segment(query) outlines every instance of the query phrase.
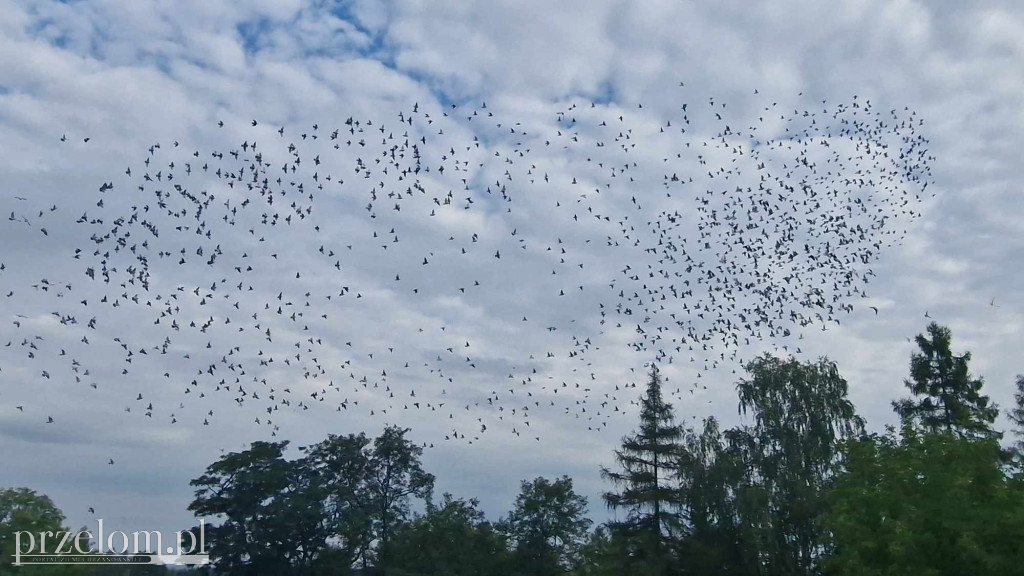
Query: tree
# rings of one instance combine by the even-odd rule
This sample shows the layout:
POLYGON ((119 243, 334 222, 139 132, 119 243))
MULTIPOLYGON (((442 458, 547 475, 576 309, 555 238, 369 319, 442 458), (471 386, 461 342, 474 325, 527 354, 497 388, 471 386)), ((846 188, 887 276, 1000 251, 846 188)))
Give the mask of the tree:
POLYGON ((822 522, 832 536, 834 552, 824 563, 831 575, 885 575, 924 574, 938 576, 970 574, 979 576, 1024 574, 1024 550, 1019 543, 1020 534, 1024 534, 1024 491, 1019 481, 1007 478, 1003 472, 1000 447, 994 439, 967 439, 947 430, 924 432, 907 425, 899 438, 892 429, 885 435, 848 441, 845 473, 838 477, 828 496, 830 507, 822 522))
MULTIPOLYGON (((12 566, 14 549, 16 544, 15 533, 25 531, 32 533, 36 540, 35 554, 41 553, 40 532, 52 532, 54 536, 47 535, 46 554, 57 553, 79 555, 74 545, 83 550, 90 550, 90 543, 84 534, 79 540, 71 540, 58 552, 58 546, 69 529, 63 525, 65 519, 61 510, 56 507, 50 498, 27 488, 0 489, 0 575, 27 574, 42 576, 115 576, 160 575, 169 573, 165 566, 137 564, 107 564, 79 565, 56 563, 17 567, 12 566)), ((82 528, 75 531, 75 537, 86 529, 82 528)), ((22 545, 25 552, 25 540, 22 545)))
POLYGON ((428 504, 426 512, 399 528, 387 545, 385 573, 396 576, 498 576, 504 573, 507 563, 507 547, 504 537, 485 519, 483 513, 478 509, 479 501, 456 499, 446 492, 440 505, 428 504))
MULTIPOLYGON (((411 496, 429 500, 433 490, 435 477, 423 470, 420 461, 423 449, 405 438, 407 430, 390 425, 374 441, 370 461, 369 498, 373 509, 376 534, 380 547, 386 554, 387 546, 392 534, 409 515, 409 503, 411 496)), ((386 565, 386 557, 381 557, 379 562, 386 565)))
POLYGON ((373 507, 368 488, 372 475, 370 451, 370 440, 364 433, 343 436, 329 435, 327 439, 309 447, 299 448, 306 454, 301 464, 310 476, 314 490, 323 508, 325 528, 331 536, 325 556, 318 564, 328 563, 338 569, 350 567, 366 556, 373 541, 373 507))
POLYGON ((825 358, 804 364, 793 358, 785 360, 765 354, 746 365, 749 376, 737 384, 740 413, 753 417, 753 424, 728 431, 726 435, 735 472, 741 472, 735 495, 740 534, 750 549, 749 565, 773 574, 786 575, 808 574, 816 570, 817 559, 825 552, 825 538, 817 520, 824 508, 823 491, 842 465, 841 441, 863 433, 863 422, 847 397, 848 386, 834 363, 825 358))
POLYGON ((247 451, 225 455, 191 484, 200 488, 189 508, 196 514, 223 518, 221 525, 210 527, 210 552, 219 570, 231 573, 270 573, 347 571, 359 560, 367 570, 375 549, 386 551, 391 535, 408 517, 410 497, 429 498, 435 478, 423 471, 419 460, 422 450, 404 437, 406 430, 388 426, 372 443, 364 435, 330 436, 322 442, 300 450, 306 455, 290 462, 282 457, 288 442, 273 443, 257 442, 247 451))
POLYGON ((0 574, 12 573, 13 556, 15 552, 15 533, 25 531, 33 533, 38 541, 40 532, 56 532, 68 530, 63 525, 65 517, 48 496, 40 494, 28 488, 9 488, 0 490, 0 574))
POLYGON ((645 396, 642 400, 639 430, 623 439, 621 448, 615 452, 616 460, 622 471, 617 473, 602 467, 602 475, 622 491, 604 493, 604 501, 610 509, 625 509, 629 516, 614 529, 633 533, 638 539, 646 542, 646 552, 655 564, 664 564, 665 545, 670 538, 679 532, 681 526, 678 514, 679 494, 674 483, 678 470, 679 443, 684 433, 683 427, 675 424, 671 405, 663 398, 661 376, 656 366, 652 362, 645 396))
MULTIPOLYGON (((681 507, 686 524, 686 533, 677 541, 678 555, 684 562, 690 574, 749 574, 757 563, 753 547, 746 544, 740 520, 740 496, 750 496, 744 489, 744 482, 747 477, 747 466, 743 452, 730 445, 720 429, 716 418, 705 418, 700 434, 689 429, 684 439, 678 462, 679 470, 681 507)), ((737 431, 729 431, 731 438, 737 431)))
POLYGON ((1024 464, 1024 375, 1018 375, 1016 378, 1016 391, 1014 396, 1015 404, 1014 408, 1006 415, 1014 425, 1014 434, 1016 438, 1013 449, 1017 460, 1024 464))
POLYGON ((539 477, 529 482, 523 481, 514 508, 502 524, 512 543, 514 564, 520 573, 535 576, 563 573, 574 565, 579 551, 585 540, 591 521, 585 517, 587 506, 586 498, 575 493, 571 478, 564 476, 554 481, 539 477))
POLYGON ((199 516, 221 517, 224 521, 218 526, 211 526, 208 531, 211 556, 220 571, 235 574, 266 573, 289 574, 297 569, 308 570, 324 547, 329 534, 324 527, 324 515, 316 494, 310 488, 310 479, 301 466, 282 457, 288 443, 255 442, 244 452, 227 454, 209 466, 204 474, 190 483, 198 488, 189 509, 199 516))
POLYGON ((613 531, 607 526, 598 526, 589 536, 588 540, 581 548, 577 565, 573 572, 574 576, 618 576, 622 574, 641 574, 645 572, 630 569, 629 552, 633 543, 623 535, 622 531, 613 531))
POLYGON ((946 430, 967 438, 998 438, 999 434, 990 428, 998 413, 997 407, 990 405, 989 397, 981 394, 983 380, 970 376, 968 364, 972 355, 968 352, 958 356, 951 352, 951 333, 949 329, 932 322, 927 328, 928 336, 918 335, 915 340, 921 351, 911 354, 911 378, 904 382, 915 398, 906 398, 894 402, 893 407, 904 421, 931 431, 946 430))

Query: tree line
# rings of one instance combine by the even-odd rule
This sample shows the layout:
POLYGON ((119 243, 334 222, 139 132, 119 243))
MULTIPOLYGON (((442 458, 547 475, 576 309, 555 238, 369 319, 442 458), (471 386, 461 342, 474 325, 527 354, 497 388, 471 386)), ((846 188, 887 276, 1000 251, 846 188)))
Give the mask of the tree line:
MULTIPOLYGON (((901 424, 872 434, 848 397, 848 388, 835 363, 825 358, 810 362, 765 355, 748 362, 736 388, 743 424, 725 430, 713 416, 694 428, 679 424, 662 391, 662 375, 651 365, 637 427, 614 453, 614 465, 600 470, 610 489, 601 498, 617 519, 594 527, 588 516, 588 503, 567 476, 524 481, 509 513, 494 521, 487 520, 476 499, 434 494, 435 479, 421 464, 422 449, 407 438, 408 429, 391 426, 372 439, 363 434, 331 435, 317 444, 298 447, 299 458, 285 458, 289 442, 254 442, 247 450, 224 455, 191 482, 196 494, 189 508, 197 517, 218 519, 205 533, 213 565, 192 571, 216 574, 450 576, 647 575, 655 576, 954 575, 1024 575, 1024 377, 1017 377, 1015 403, 1006 415, 1015 428, 1008 439, 994 427, 1000 411, 983 392, 984 382, 969 372, 970 353, 954 354, 949 329, 933 323, 918 337, 905 384, 910 395, 892 402, 901 424)), ((58 529, 64 518, 46 497, 25 489, 0 491, 0 573, 127 574, 160 573, 161 567, 11 567, 12 535, 17 529, 58 529)))

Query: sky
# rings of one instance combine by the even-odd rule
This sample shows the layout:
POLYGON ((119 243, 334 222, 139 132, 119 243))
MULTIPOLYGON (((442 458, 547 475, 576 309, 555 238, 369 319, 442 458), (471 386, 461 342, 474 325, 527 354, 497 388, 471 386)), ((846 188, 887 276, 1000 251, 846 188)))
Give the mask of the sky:
MULTIPOLYGON (((711 414, 728 425, 739 423, 735 391, 741 360, 768 350, 836 361, 858 411, 875 430, 895 421, 889 403, 903 394, 914 337, 932 320, 952 328, 955 351, 972 351, 972 369, 998 406, 1011 406, 1015 374, 1024 372, 1020 262, 1024 249, 1021 153, 1024 136, 1024 10, 1015 2, 848 1, 837 5, 788 1, 753 6, 745 2, 485 2, 164 1, 30 2, 0 0, 0 279, 0 365, 0 486, 27 486, 51 496, 73 526, 94 525, 96 517, 128 530, 176 530, 192 526, 190 481, 223 453, 262 439, 306 445, 332 434, 377 433, 388 423, 409 427, 440 492, 478 498, 491 520, 510 510, 522 479, 570 475, 598 521, 606 518, 599 467, 613 465, 612 450, 634 425, 647 362, 660 361, 678 418, 690 425, 711 414), (897 204, 888 235, 856 274, 871 273, 826 327, 808 326, 802 340, 767 335, 743 345, 657 355, 667 341, 637 347, 639 320, 615 312, 616 295, 671 283, 639 271, 680 271, 685 264, 657 262, 646 248, 665 251, 651 225, 678 211, 677 239, 700 263, 728 265, 722 275, 779 284, 795 263, 764 270, 701 234, 710 214, 699 207, 702 190, 756 187, 759 162, 779 176, 800 172, 799 152, 824 168, 831 154, 868 156, 855 142, 837 138, 838 118, 872 111, 903 131, 862 136, 898 149, 915 137, 919 181, 879 181, 878 198, 912 198, 910 216, 897 204), (222 177, 247 165, 252 141, 288 193, 268 205, 258 191, 222 177), (112 283, 103 284, 99 252, 113 251, 117 238, 89 239, 114 225, 132 234, 109 260, 112 283), (175 183, 206 200, 208 238, 175 183), (148 249, 148 291, 125 282, 148 249), (418 140, 424 173, 403 173, 418 140), (167 190, 167 210, 158 210, 154 190, 167 190), (791 141, 798 126, 817 137, 791 141), (174 317, 159 314, 173 297, 174 317)), ((793 243, 825 243, 827 207, 798 227, 793 243)), ((869 158, 835 167, 835 182, 871 168, 869 158)), ((710 202, 724 215, 730 209, 724 192, 710 202)), ((873 191, 845 185, 844 200, 873 191)), ((829 244, 825 252, 861 249, 829 244)), ((805 267, 804 283, 821 280, 805 267)))

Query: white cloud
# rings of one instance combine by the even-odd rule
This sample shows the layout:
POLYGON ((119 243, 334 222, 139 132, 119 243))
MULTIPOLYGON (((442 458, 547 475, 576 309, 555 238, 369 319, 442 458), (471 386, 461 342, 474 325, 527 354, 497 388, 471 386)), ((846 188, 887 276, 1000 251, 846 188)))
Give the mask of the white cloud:
MULTIPOLYGON (((0 37, 0 177, 2 291, 3 310, 0 358, 0 427, 16 463, 2 480, 54 493, 75 524, 93 500, 108 519, 154 499, 138 529, 178 529, 187 522, 188 482, 221 452, 269 435, 268 416, 298 445, 315 441, 330 432, 377 431, 384 421, 401 421, 438 448, 426 457, 445 489, 481 498, 493 517, 510 506, 520 478, 568 473, 591 495, 591 510, 600 517, 598 467, 635 420, 634 394, 613 387, 643 380, 639 367, 654 354, 628 350, 630 320, 609 313, 602 327, 596 305, 633 286, 620 271, 628 263, 645 272, 646 257, 633 251, 619 229, 642 233, 648 213, 635 210, 631 195, 651 209, 687 204, 687 192, 661 198, 667 145, 682 146, 659 131, 688 102, 693 143, 716 140, 706 101, 713 96, 745 134, 761 115, 830 107, 855 95, 882 110, 912 108, 923 119, 936 178, 921 222, 911 227, 904 247, 882 253, 865 301, 828 333, 809 329, 800 345, 808 358, 825 353, 838 361, 861 411, 876 423, 892 421, 888 403, 901 393, 913 335, 925 328, 924 312, 952 326, 958 349, 970 349, 994 399, 1006 407, 1021 342, 1020 194, 1022 14, 1012 2, 999 7, 868 1, 835 7, 799 2, 772 5, 608 2, 525 7, 521 2, 457 3, 187 2, 147 4, 111 0, 97 3, 4 3, 0 37), (435 166, 450 148, 466 169, 421 175, 428 192, 414 193, 397 213, 383 200, 368 219, 369 188, 347 195, 316 190, 316 208, 306 223, 257 231, 268 239, 260 244, 244 229, 217 229, 231 266, 252 263, 260 277, 250 279, 227 267, 178 278, 175 266, 155 265, 155 286, 185 285, 179 321, 233 318, 200 337, 176 336, 167 357, 138 349, 159 344, 168 324, 151 325, 154 308, 129 306, 93 313, 75 304, 86 298, 94 311, 106 288, 84 278, 74 247, 90 251, 74 218, 126 211, 146 198, 132 195, 149 156, 153 173, 188 160, 197 174, 211 152, 256 140, 279 175, 288 141, 300 145, 308 193, 312 154, 323 156, 321 171, 357 184, 356 156, 375 169, 381 122, 394 137, 429 138, 424 164, 435 166), (263 410, 269 391, 240 383, 265 401, 236 405, 237 391, 182 395, 196 371, 183 369, 180 353, 216 365, 229 342, 240 347, 236 361, 277 388, 291 386, 293 404, 268 415, 263 410), (258 311, 275 333, 275 345, 253 331, 232 332, 247 316, 219 292, 204 309, 189 291, 215 283, 254 285, 246 305, 274 302, 279 288, 295 299, 288 312, 258 311), (623 144, 639 167, 615 178, 635 177, 637 192, 597 194, 623 144), (350 116, 363 122, 364 149, 334 151, 327 136, 350 116), (625 411, 598 433, 587 431, 607 391, 625 411), (30 287, 43 277, 75 284, 60 300, 30 287), (282 363, 296 354, 331 368, 317 377, 282 363), (415 101, 433 117, 433 125, 398 125, 415 101), (477 435, 479 417, 490 429, 474 444, 445 445, 444 434, 477 435), (404 410, 411 389, 424 402, 447 404, 434 412, 404 410), (78 383, 60 347, 93 369, 78 383), (38 360, 28 360, 21 339, 42 334, 38 360), (76 310, 77 326, 54 325, 50 312, 76 310), (341 289, 332 262, 341 261, 350 294, 325 301, 341 289), (103 210, 95 205, 100 182, 116 181, 103 210), (585 142, 604 141, 606 150, 572 148, 572 133, 585 142), (555 121, 575 101, 575 127, 555 121), (114 337, 133 341, 130 365, 114 337), (37 223, 35 227, 6 220, 12 210, 37 223), (307 323, 323 343, 304 347, 307 323), (81 326, 94 314, 100 319, 97 333, 81 326), (328 388, 335 385, 323 404, 308 395, 328 388), (337 250, 334 259, 316 252, 321 243, 337 250), (320 139, 301 141, 318 122, 320 139), (501 198, 506 168, 515 179, 501 198), (569 357, 590 336, 590 351, 569 357), (14 327, 15 313, 37 319, 14 327), (580 213, 571 228, 562 209, 580 213), (452 207, 435 205, 452 190, 452 207), (395 226, 401 241, 385 249, 395 226), (588 208, 613 219, 596 222, 588 208), (46 237, 36 227, 52 221, 46 237)), ((682 350, 668 369, 680 418, 712 413, 735 422, 732 362, 702 373, 682 350)), ((245 196, 212 177, 177 180, 216 193, 217 203, 245 196)), ((168 221, 154 247, 188 246, 190 262, 201 239, 174 233, 168 221)), ((679 175, 698 166, 678 161, 679 175)), ((240 218, 256 228, 258 214, 240 218)))

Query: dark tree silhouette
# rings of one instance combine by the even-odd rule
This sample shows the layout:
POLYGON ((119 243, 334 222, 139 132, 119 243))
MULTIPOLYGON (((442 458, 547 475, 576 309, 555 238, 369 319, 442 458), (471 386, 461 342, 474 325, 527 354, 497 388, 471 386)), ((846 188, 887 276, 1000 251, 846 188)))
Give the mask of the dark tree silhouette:
POLYGON ((928 431, 948 430, 966 438, 997 438, 1001 436, 990 428, 999 412, 986 395, 981 394, 983 383, 982 378, 973 378, 969 372, 968 364, 972 354, 954 355, 951 350, 951 333, 949 329, 932 322, 927 328, 928 335, 917 335, 916 342, 921 350, 911 355, 911 378, 904 383, 914 397, 901 399, 893 403, 894 410, 898 413, 906 424, 918 426, 928 431))
POLYGON ((1024 464, 1024 375, 1017 375, 1016 380, 1016 391, 1014 395, 1014 407, 1008 412, 1007 417, 1014 425, 1014 435, 1016 439, 1013 446, 1013 451, 1017 460, 1024 464))
POLYGON ((315 492, 311 491, 308 477, 298 462, 287 460, 282 456, 289 442, 254 442, 247 451, 227 454, 209 466, 204 474, 190 483, 197 488, 194 500, 188 508, 198 516, 208 516, 224 520, 218 525, 210 526, 208 530, 211 557, 220 571, 232 574, 278 573, 285 574, 310 568, 331 534, 323 527, 323 511, 315 492))
POLYGON ((540 576, 562 574, 576 564, 578 553, 585 541, 591 522, 587 517, 587 499, 574 492, 572 478, 565 476, 553 481, 540 477, 530 481, 523 481, 514 508, 502 523, 502 529, 508 535, 513 547, 512 556, 515 573, 525 576, 540 576))
POLYGON ((663 398, 661 374, 652 362, 645 396, 642 400, 639 429, 633 434, 624 438, 621 449, 615 451, 616 461, 622 469, 619 473, 603 467, 602 476, 613 483, 621 491, 604 493, 604 499, 609 508, 626 510, 628 515, 626 521, 615 523, 616 528, 635 535, 644 545, 638 553, 650 556, 649 568, 662 573, 666 562, 667 541, 680 533, 682 526, 678 512, 680 498, 677 486, 679 444, 684 434, 684 428, 675 423, 671 405, 663 398))

